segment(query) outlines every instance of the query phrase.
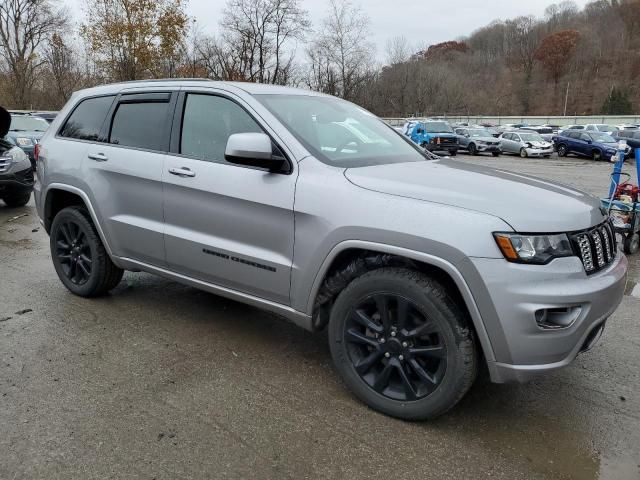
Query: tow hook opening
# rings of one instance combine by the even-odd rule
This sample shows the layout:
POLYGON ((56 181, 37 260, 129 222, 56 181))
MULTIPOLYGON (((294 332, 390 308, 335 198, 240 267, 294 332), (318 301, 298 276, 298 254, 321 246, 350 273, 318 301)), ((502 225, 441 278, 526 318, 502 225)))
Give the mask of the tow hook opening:
POLYGON ((540 309, 535 312, 535 317, 537 325, 544 330, 556 330, 569 328, 579 317, 582 310, 582 306, 570 306, 566 307, 557 307, 540 309))

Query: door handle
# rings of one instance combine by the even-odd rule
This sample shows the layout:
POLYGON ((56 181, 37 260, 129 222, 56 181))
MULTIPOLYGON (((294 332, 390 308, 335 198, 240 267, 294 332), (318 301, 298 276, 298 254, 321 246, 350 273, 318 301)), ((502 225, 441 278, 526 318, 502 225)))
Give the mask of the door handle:
POLYGON ((171 168, 169 169, 169 173, 182 177, 194 177, 196 176, 195 172, 191 171, 190 169, 186 167, 181 167, 183 168, 171 168))
POLYGON ((105 154, 101 153, 98 153, 94 154, 88 154, 88 158, 92 160, 100 162, 104 162, 108 160, 108 158, 105 154))

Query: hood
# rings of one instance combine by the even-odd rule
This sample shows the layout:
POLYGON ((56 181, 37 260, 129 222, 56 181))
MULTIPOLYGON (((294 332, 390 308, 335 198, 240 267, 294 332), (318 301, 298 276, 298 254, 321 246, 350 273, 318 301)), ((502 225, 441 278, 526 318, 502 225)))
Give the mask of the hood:
POLYGON ((595 197, 565 185, 516 173, 450 160, 440 160, 403 163, 346 169, 345 176, 355 185, 373 191, 468 209, 499 217, 521 233, 543 232, 548 233, 577 231, 596 225, 605 219, 600 207, 600 201, 595 197))
POLYGON ((492 142, 496 142, 500 141, 495 137, 491 136, 479 136, 477 137, 468 137, 469 141, 475 141, 492 142))
POLYGON ((552 145, 548 142, 544 141, 527 141, 523 143, 529 144, 533 147, 546 148, 550 147, 552 145))

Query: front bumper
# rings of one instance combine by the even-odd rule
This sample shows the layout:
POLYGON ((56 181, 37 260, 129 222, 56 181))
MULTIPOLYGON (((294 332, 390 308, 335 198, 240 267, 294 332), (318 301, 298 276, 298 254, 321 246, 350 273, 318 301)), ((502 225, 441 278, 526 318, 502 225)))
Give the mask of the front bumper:
POLYGON ((478 152, 500 152, 501 150, 499 145, 486 145, 478 144, 477 143, 476 148, 478 152))
POLYGON ((456 151, 457 152, 460 148, 458 144, 434 144, 428 143, 430 144, 426 144, 426 149, 431 152, 441 151, 446 152, 456 151))
POLYGON ((0 174, 0 193, 7 190, 18 191, 32 191, 34 184, 34 177, 32 169, 27 169, 7 174, 0 174))
POLYGON ((616 309, 623 298, 627 277, 627 258, 619 252, 615 260, 604 270, 596 274, 587 276, 580 260, 576 257, 559 258, 546 265, 539 266, 510 263, 500 259, 472 258, 471 262, 482 280, 490 301, 484 303, 481 313, 492 345, 495 361, 488 364, 492 380, 499 383, 514 381, 523 382, 535 375, 563 367, 571 363, 579 353, 591 347, 597 340, 606 320, 616 309), (570 319, 566 326, 550 329, 539 324, 541 312, 554 311, 566 308, 570 313, 566 318, 570 319))
POLYGON ((549 156, 553 154, 553 148, 551 145, 551 147, 543 149, 539 149, 529 148, 526 149, 528 156, 532 157, 536 157, 549 156))

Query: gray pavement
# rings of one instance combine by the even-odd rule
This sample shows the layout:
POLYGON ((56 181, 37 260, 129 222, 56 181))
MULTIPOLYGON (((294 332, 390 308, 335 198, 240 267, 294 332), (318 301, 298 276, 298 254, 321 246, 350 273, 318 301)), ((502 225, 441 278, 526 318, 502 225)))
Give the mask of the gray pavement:
MULTIPOLYGON (((0 479, 209 478, 356 478, 437 479, 497 478, 512 479, 561 478, 619 480, 640 479, 640 299, 631 294, 640 278, 640 255, 632 260, 631 282, 622 305, 609 322, 601 343, 566 369, 524 385, 494 385, 481 378, 460 404, 446 416, 431 423, 405 423, 366 409, 347 392, 332 367, 325 334, 310 334, 268 313, 143 273, 127 273, 121 285, 106 298, 87 300, 70 295, 57 279, 50 258, 47 240, 31 204, 18 210, 0 206, 0 479)), ((462 160, 563 181, 600 195, 606 191, 610 165, 572 158, 545 160, 458 156, 462 160)))

